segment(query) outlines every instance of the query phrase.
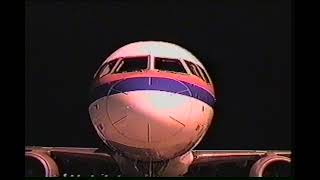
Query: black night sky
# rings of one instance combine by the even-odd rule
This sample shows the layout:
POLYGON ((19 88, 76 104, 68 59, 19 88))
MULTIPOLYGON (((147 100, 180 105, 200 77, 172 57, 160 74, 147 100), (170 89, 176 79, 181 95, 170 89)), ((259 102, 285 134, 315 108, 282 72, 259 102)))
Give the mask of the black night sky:
POLYGON ((107 3, 89 2, 58 3, 30 2, 26 3, 25 29, 26 96, 25 145, 56 146, 71 146, 96 147, 100 145, 99 139, 91 124, 88 113, 89 93, 89 88, 93 75, 104 59, 114 51, 122 46, 132 42, 144 40, 159 40, 175 43, 189 50, 202 61, 215 83, 217 102, 213 126, 209 130, 204 139, 197 149, 291 149, 292 139, 292 82, 291 71, 292 67, 291 46, 291 6, 289 0, 263 0, 259 1, 206 1, 190 3, 174 3, 169 1, 161 3, 135 4, 130 1, 111 2, 107 3))

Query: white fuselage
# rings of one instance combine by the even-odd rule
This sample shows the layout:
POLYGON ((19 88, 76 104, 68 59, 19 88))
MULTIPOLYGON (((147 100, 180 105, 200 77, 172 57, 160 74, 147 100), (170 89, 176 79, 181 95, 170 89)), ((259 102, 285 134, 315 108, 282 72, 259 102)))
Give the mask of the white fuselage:
MULTIPOLYGON (((200 78, 190 74, 189 68, 186 74, 162 71, 157 70, 152 66, 154 59, 152 52, 148 48, 148 54, 136 52, 146 47, 150 47, 141 42, 127 46, 130 52, 124 48, 120 48, 119 57, 115 57, 115 52, 110 60, 119 58, 119 61, 126 57, 132 57, 130 51, 135 51, 134 56, 148 56, 148 68, 141 71, 117 73, 116 70, 121 62, 117 62, 110 70, 110 73, 102 77, 97 76, 93 90, 94 97, 89 107, 90 116, 94 126, 102 140, 111 148, 116 151, 120 152, 125 156, 132 159, 146 161, 157 161, 171 159, 184 154, 196 146, 200 141, 206 132, 211 123, 214 112, 213 109, 213 104, 215 100, 212 84, 202 82, 200 78)), ((183 66, 187 68, 184 61, 183 66)), ((177 59, 182 58, 178 55, 177 59)), ((163 54, 165 52, 162 47, 163 54)), ((167 57, 165 53, 163 56, 167 57)))

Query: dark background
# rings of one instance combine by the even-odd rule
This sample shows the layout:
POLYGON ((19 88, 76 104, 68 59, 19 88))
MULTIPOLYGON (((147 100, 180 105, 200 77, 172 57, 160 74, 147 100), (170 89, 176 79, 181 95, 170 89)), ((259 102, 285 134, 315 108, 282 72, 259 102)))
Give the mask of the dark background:
POLYGON ((88 113, 89 87, 94 73, 106 57, 120 47, 132 42, 144 40, 159 40, 175 43, 187 49, 200 59, 207 69, 215 84, 217 101, 214 123, 197 149, 291 149, 292 140, 292 112, 291 41, 291 6, 289 0, 262 0, 258 1, 205 1, 190 3, 179 3, 162 1, 162 3, 136 4, 130 1, 111 2, 107 3, 89 2, 66 3, 58 2, 26 2, 25 30, 26 100, 25 139, 25 145, 56 146, 71 146, 94 147, 101 145, 98 137, 91 124, 88 113))

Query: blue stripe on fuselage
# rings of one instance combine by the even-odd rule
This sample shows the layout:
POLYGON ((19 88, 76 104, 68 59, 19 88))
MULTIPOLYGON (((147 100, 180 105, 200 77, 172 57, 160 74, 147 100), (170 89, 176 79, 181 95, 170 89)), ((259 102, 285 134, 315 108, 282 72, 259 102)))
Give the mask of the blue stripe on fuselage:
POLYGON ((105 96, 108 96, 119 93, 123 93, 131 91, 146 90, 151 90, 164 91, 169 92, 176 93, 192 97, 204 102, 213 108, 215 101, 215 97, 210 93, 206 90, 198 86, 185 82, 177 81, 172 79, 156 77, 138 77, 134 78, 123 79, 104 84, 97 87, 93 89, 91 102, 92 102, 105 96))

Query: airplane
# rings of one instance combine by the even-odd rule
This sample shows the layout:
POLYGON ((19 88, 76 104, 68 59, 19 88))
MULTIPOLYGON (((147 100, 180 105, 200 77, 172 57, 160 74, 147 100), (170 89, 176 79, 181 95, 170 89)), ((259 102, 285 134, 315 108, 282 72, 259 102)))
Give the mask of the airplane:
POLYGON ((237 169, 243 169, 239 176, 261 177, 268 176, 291 176, 291 150, 195 150, 195 148, 203 138, 212 122, 214 114, 214 107, 216 100, 213 83, 203 64, 190 52, 182 47, 172 43, 160 41, 140 41, 125 45, 114 52, 103 62, 94 75, 91 90, 90 104, 88 109, 91 121, 97 133, 105 145, 104 149, 98 148, 52 147, 26 146, 25 151, 25 176, 65 177, 94 176, 140 176, 145 177, 172 176, 197 176, 201 173, 206 173, 207 176, 230 176, 223 171, 237 173, 237 169))

